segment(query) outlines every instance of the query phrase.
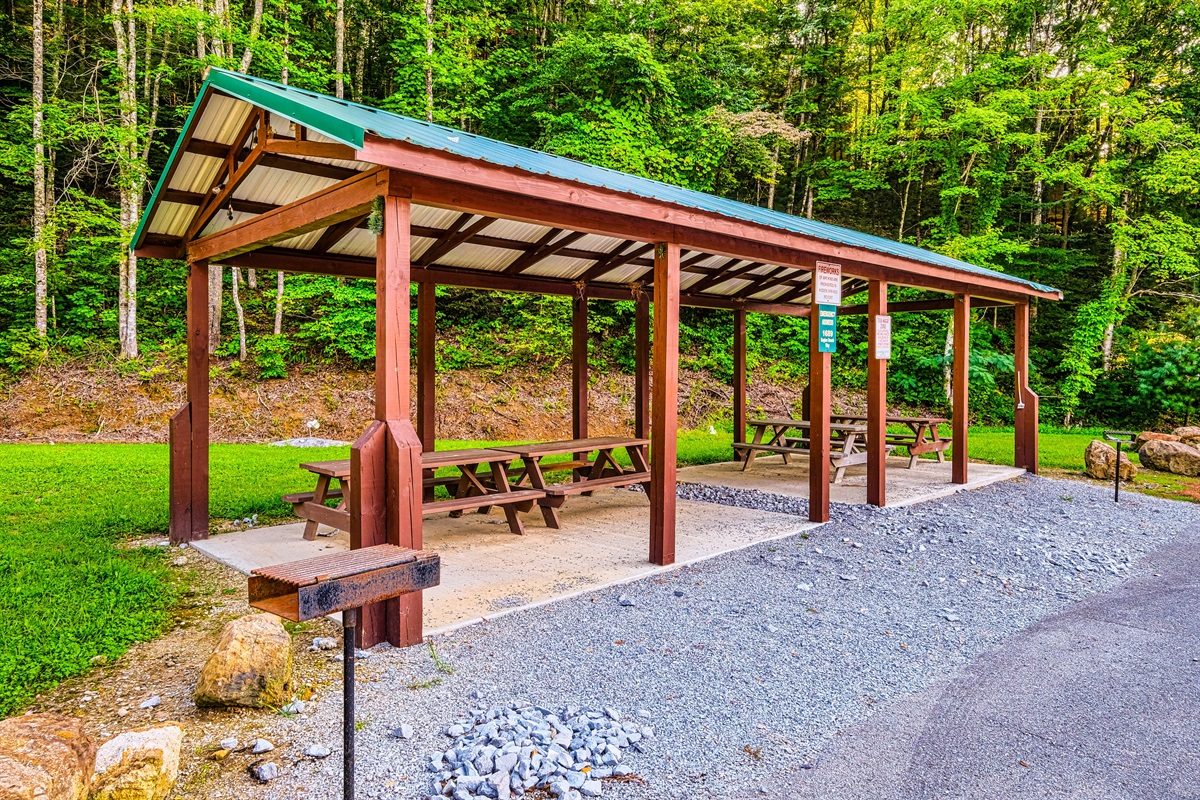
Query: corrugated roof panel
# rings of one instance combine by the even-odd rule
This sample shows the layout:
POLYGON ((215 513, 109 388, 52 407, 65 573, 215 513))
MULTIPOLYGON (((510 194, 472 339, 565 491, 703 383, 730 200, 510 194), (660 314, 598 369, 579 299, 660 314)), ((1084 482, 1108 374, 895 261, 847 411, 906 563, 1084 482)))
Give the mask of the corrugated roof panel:
POLYGON ((253 107, 250 103, 226 95, 212 94, 203 113, 196 123, 193 133, 193 138, 204 141, 210 141, 231 145, 253 107))
POLYGON ((280 169, 257 166, 249 172, 233 193, 234 198, 278 205, 283 205, 300 198, 308 196, 337 183, 335 179, 288 171, 280 169))
MULTIPOLYGON (((374 258, 377 252, 377 237, 371 234, 369 230, 362 228, 356 228, 336 244, 330 248, 329 252, 343 255, 374 258)), ((420 241, 430 241, 425 238, 420 241)), ((414 238, 414 243, 418 238, 414 238)))
POLYGON ((191 192, 204 193, 208 192, 222 164, 222 159, 184 152, 180 157, 171 181, 171 188, 191 192))
MULTIPOLYGON (((448 229, 451 224, 460 217, 462 212, 433 207, 414 204, 412 208, 412 215, 411 224, 417 226, 438 228, 443 230, 448 229)), ((478 215, 471 217, 471 221, 478 219, 478 215)))
POLYGON ((595 263, 591 260, 572 258, 554 255, 546 258, 524 270, 522 274, 577 280, 585 273, 587 269, 595 263))
POLYGON ((652 267, 646 267, 633 264, 629 264, 613 270, 597 282, 604 283, 625 284, 643 279, 651 274, 653 270, 652 267))
POLYGON ((235 211, 221 210, 216 213, 201 230, 197 236, 204 237, 241 223, 257 216, 243 211, 235 211))
POLYGON ((159 203, 148 229, 153 233, 174 236, 181 236, 186 233, 187 228, 196 211, 196 206, 167 202, 159 203))
POLYGON ((514 220, 499 219, 486 228, 486 234, 490 236, 531 243, 537 241, 549 231, 552 227, 536 225, 514 220))
POLYGON ((734 278, 709 287, 705 291, 705 293, 723 295, 732 295, 751 285, 752 281, 739 278, 734 278))
POLYGON ((414 236, 410 240, 410 260, 415 261, 421 257, 424 253, 437 239, 414 236))
POLYGON ((790 285, 785 284, 773 287, 763 292, 757 293, 751 297, 759 301, 769 302, 791 291, 794 287, 790 285))
POLYGON ((520 251, 507 249, 495 248, 467 243, 457 247, 449 253, 438 259, 438 264, 449 266, 477 269, 487 271, 501 271, 521 255, 520 251))
POLYGON ((323 234, 325 229, 318 229, 301 235, 279 242, 277 246, 291 249, 304 250, 309 250, 317 243, 323 234))
MULTIPOLYGON (((284 85, 223 70, 212 69, 205 84, 246 99, 356 148, 362 146, 366 132, 467 158, 612 191, 739 220, 802 236, 980 276, 986 276, 1045 292, 1058 292, 1051 287, 1021 279, 896 241, 648 179, 525 148, 284 85)), ((141 229, 134 241, 140 241, 141 229)))
POLYGON ((588 234, 574 242, 571 246, 572 248, 585 251, 610 253, 617 247, 627 240, 612 237, 590 234, 588 234))

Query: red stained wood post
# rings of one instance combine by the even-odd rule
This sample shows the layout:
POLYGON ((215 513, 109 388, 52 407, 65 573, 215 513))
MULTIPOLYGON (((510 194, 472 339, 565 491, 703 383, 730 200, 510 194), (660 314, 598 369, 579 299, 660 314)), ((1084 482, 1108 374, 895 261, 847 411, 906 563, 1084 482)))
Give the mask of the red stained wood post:
POLYGON ((871 281, 869 285, 868 304, 868 367, 867 390, 868 397, 867 422, 867 502, 878 507, 886 507, 886 458, 887 398, 887 360, 876 357, 878 333, 876 317, 888 315, 887 282, 871 281))
MULTIPOLYGON (((377 327, 375 411, 376 421, 356 443, 352 452, 352 491, 356 494, 351 524, 358 515, 358 532, 352 531, 352 545, 366 546, 377 543, 382 529, 386 542, 411 549, 422 549, 421 504, 422 492, 421 443, 410 417, 411 266, 410 261, 411 200, 393 193, 384 196, 384 233, 377 238, 376 277, 376 323, 377 327)), ((363 610, 368 623, 360 628, 361 645, 367 648, 384 640, 396 646, 408 646, 422 642, 422 600, 419 591, 385 602, 382 615, 375 607, 363 610)))
POLYGON ((208 332, 209 320, 208 285, 208 261, 199 260, 190 263, 187 281, 187 405, 171 419, 170 472, 170 539, 174 544, 207 538, 209 525, 209 368, 208 332))
POLYGON ((579 439, 588 438, 588 301, 586 294, 573 297, 572 304, 572 438, 579 439))
POLYGON ((674 243, 658 243, 655 248, 654 275, 654 319, 651 452, 651 498, 650 561, 659 565, 669 565, 675 562, 676 492, 677 475, 676 446, 678 402, 678 333, 680 293, 680 246, 674 243))
POLYGON ((641 294, 636 298, 635 325, 635 401, 634 436, 640 438, 646 438, 649 429, 650 413, 650 303, 648 294, 641 294))
POLYGON ((952 483, 966 484, 968 480, 968 433, 969 403, 968 398, 969 376, 970 326, 971 298, 965 294, 956 294, 954 309, 953 383, 952 446, 953 450, 952 469, 952 483))
POLYGON ((1030 308, 1028 303, 1020 303, 1014 306, 1015 318, 1014 337, 1015 393, 1014 427, 1015 431, 1015 465, 1037 475, 1039 458, 1038 447, 1039 397, 1029 388, 1029 354, 1030 308))
MULTIPOLYGON (((747 311, 743 308, 736 308, 733 313, 733 357, 734 365, 733 388, 733 441, 735 445, 745 443, 746 433, 747 364, 747 311)), ((745 457, 745 453, 734 448, 734 461, 742 461, 745 457)))
POLYGON ((810 375, 807 390, 807 415, 810 422, 810 483, 809 516, 811 522, 827 522, 830 518, 830 435, 831 395, 831 354, 819 352, 819 330, 817 305, 813 304, 809 319, 810 337, 810 375))
MULTIPOLYGON (((436 284, 432 282, 419 283, 417 298, 417 428, 423 452, 433 452, 436 448, 436 377, 435 373, 436 361, 435 349, 436 333, 436 284)), ((425 500, 433 500, 433 487, 424 490, 425 500)), ((423 477, 433 477, 433 470, 423 472, 423 477)))

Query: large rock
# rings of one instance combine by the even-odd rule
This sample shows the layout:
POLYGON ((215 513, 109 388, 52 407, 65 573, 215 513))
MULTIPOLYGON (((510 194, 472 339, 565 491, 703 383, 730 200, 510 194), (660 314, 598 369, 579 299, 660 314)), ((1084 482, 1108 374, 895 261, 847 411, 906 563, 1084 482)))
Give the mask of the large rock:
POLYGON ((218 646, 203 667, 195 691, 194 698, 197 706, 241 706, 258 708, 283 706, 291 697, 292 683, 292 662, 291 639, 278 617, 265 613, 246 616, 227 623, 221 632, 218 646))
POLYGON ((97 752, 91 796, 92 800, 163 800, 178 779, 182 729, 174 725, 165 725, 118 735, 101 746, 97 752))
POLYGON ((85 732, 81 719, 57 714, 34 714, 0 721, 0 800, 81 800, 87 796, 96 757, 96 745, 85 732))
POLYGON ((1176 428, 1172 433, 1184 443, 1193 446, 1200 445, 1200 427, 1193 426, 1176 428))
MULTIPOLYGON (((1093 440, 1086 449, 1084 454, 1085 468, 1088 475, 1096 479, 1110 481, 1114 480, 1117 456, 1115 448, 1098 440, 1093 440)), ((1123 451, 1120 456, 1120 478, 1124 481, 1131 481, 1137 475, 1137 468, 1129 459, 1123 451)))
POLYGON ((1195 448, 1181 442, 1161 441, 1148 441, 1138 453, 1143 465, 1154 469, 1187 476, 1200 476, 1200 449, 1195 448))
POLYGON ((1138 436, 1135 442, 1135 449, 1139 451, 1145 443, 1152 440, 1167 441, 1180 441, 1180 437, 1170 434, 1159 433, 1150 431, 1143 431, 1138 436))

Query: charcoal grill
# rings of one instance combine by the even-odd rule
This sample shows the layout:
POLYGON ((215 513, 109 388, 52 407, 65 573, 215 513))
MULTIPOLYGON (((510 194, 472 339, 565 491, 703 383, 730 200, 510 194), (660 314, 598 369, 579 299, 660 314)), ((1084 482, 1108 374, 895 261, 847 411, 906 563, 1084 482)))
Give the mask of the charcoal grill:
POLYGON ((437 554, 384 544, 252 570, 249 580, 249 600, 252 607, 298 622, 341 612, 344 631, 344 800, 354 800, 355 675, 355 634, 359 607, 439 585, 440 579, 440 558, 437 554))
POLYGON ((1114 484, 1114 502, 1119 502, 1120 486, 1120 466, 1121 448, 1124 443, 1135 444, 1139 433, 1127 431, 1104 431, 1103 434, 1106 440, 1116 443, 1116 460, 1114 484))

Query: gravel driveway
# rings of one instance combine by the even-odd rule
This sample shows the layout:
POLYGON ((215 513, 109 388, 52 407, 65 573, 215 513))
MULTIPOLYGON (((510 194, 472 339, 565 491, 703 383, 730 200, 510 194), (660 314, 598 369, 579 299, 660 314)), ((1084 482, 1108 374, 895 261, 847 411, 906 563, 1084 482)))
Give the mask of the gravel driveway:
MULTIPOLYGON (((511 615, 434 639, 437 663, 426 648, 377 648, 360 665, 359 797, 422 798, 434 792, 428 754, 451 746, 445 730, 473 708, 528 702, 544 707, 612 707, 653 726, 656 737, 624 761, 643 781, 604 782, 604 798, 708 798, 759 790, 768 797, 788 797, 790 775, 812 763, 831 735, 866 718, 888 701, 913 694, 1020 630, 1137 572, 1139 560, 1165 543, 1200 532, 1200 507, 1129 493, 1115 508, 1108 489, 1077 482, 1030 477, 895 511, 840 506, 832 523, 805 535, 763 544, 666 574, 511 615), (402 723, 413 727, 412 739, 393 739, 388 733, 402 723)), ((332 693, 286 724, 290 742, 277 750, 284 774, 267 787, 268 798, 331 797, 340 792, 340 698, 332 693), (334 747, 335 757, 322 761, 298 757, 312 743, 334 747)))

